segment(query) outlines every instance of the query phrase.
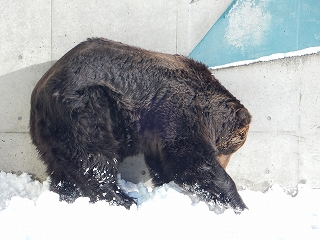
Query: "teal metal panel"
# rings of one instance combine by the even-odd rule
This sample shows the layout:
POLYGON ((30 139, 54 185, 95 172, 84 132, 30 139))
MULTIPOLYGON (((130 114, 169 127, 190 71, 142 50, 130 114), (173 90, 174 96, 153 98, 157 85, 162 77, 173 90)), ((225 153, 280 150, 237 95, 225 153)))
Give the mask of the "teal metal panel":
POLYGON ((310 47, 320 46, 320 0, 235 0, 190 54, 189 56, 210 66, 216 66, 238 61, 255 59, 263 56, 267 56, 272 54, 289 52, 299 50, 310 47))

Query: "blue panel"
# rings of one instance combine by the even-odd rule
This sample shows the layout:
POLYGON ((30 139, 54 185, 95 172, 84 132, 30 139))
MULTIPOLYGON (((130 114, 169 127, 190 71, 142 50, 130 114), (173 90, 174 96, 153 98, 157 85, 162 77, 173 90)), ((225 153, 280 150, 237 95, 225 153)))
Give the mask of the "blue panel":
POLYGON ((299 40, 299 44, 298 48, 301 49, 309 47, 318 46, 320 45, 320 1, 318 0, 305 0, 303 1, 301 0, 300 7, 300 16, 298 25, 299 27, 299 34, 298 38, 299 40))
POLYGON ((253 59, 277 53, 281 53, 299 50, 309 47, 320 46, 320 0, 235 0, 191 53, 190 57, 203 62, 209 66, 216 66, 238 61, 253 59))

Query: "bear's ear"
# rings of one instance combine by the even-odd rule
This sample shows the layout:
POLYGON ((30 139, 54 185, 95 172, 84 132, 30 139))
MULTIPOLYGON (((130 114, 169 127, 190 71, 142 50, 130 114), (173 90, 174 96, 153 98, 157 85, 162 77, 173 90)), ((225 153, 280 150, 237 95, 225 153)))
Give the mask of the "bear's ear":
POLYGON ((239 108, 238 110, 237 108, 236 115, 238 119, 238 123, 237 121, 239 128, 246 126, 246 125, 250 124, 251 120, 251 116, 249 112, 246 108, 239 108))

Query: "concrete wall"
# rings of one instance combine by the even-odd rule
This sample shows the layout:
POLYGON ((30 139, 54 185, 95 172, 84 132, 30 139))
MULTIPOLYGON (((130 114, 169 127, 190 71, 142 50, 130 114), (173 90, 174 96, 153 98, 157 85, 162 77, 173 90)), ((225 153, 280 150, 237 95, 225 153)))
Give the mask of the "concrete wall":
POLYGON ((45 167, 38 161, 36 152, 31 144, 28 132, 29 110, 29 101, 32 89, 44 73, 49 69, 53 62, 78 43, 89 37, 95 37, 100 36, 149 49, 158 51, 188 55, 191 51, 230 4, 232 0, 120 0, 116 1, 106 0, 97 1, 79 0, 28 0, 22 1, 6 0, 6 3, 0 6, 0 142, 0 170, 9 171, 22 171, 36 174, 41 179, 45 178, 45 167))
POLYGON ((320 77, 320 53, 296 57, 286 58, 235 67, 217 69, 213 70, 214 75, 248 108, 253 117, 252 123, 247 141, 241 149, 234 154, 227 169, 238 185, 242 185, 252 189, 263 190, 271 184, 275 183, 292 190, 299 182, 306 183, 315 188, 320 188, 320 114, 319 110, 320 102, 320 87, 319 83, 320 77))

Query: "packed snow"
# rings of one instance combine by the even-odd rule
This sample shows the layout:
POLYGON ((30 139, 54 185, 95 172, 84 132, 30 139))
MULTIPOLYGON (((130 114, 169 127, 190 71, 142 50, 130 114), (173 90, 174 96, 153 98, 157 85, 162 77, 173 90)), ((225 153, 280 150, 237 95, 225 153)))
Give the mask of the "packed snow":
POLYGON ((230 63, 213 67, 210 67, 211 70, 217 69, 230 67, 241 66, 250 64, 258 62, 265 62, 273 60, 286 58, 293 57, 301 56, 306 55, 315 54, 320 52, 320 48, 319 46, 317 47, 312 47, 296 51, 284 53, 279 53, 273 54, 269 56, 266 56, 251 60, 247 60, 235 62, 230 63))
POLYGON ((0 239, 6 240, 17 239, 21 240, 82 239, 153 239, 229 239, 309 239, 320 239, 320 189, 311 189, 306 185, 299 185, 296 192, 291 195, 278 186, 274 186, 264 193, 247 190, 239 192, 249 208, 237 216, 230 208, 220 214, 210 211, 207 205, 202 202, 195 202, 172 183, 163 186, 152 190, 141 184, 133 184, 119 178, 118 181, 122 189, 130 195, 138 199, 138 206, 132 206, 130 210, 117 206, 110 206, 107 202, 101 201, 94 204, 90 203, 87 198, 79 198, 72 204, 59 201, 59 196, 48 190, 48 180, 43 183, 33 180, 31 176, 25 173, 17 175, 0 171, 0 239))

